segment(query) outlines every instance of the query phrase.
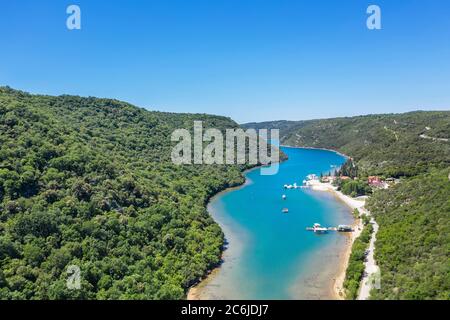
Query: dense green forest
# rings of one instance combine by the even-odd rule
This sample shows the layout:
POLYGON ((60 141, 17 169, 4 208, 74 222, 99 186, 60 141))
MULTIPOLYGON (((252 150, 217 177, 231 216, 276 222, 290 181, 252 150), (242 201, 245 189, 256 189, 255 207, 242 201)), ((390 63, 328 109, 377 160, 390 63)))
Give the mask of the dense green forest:
POLYGON ((372 290, 372 298, 377 299, 450 299, 450 169, 438 170, 433 169, 429 173, 406 180, 390 189, 377 192, 370 198, 368 206, 375 216, 380 228, 377 236, 375 258, 381 269, 381 290, 372 290))
POLYGON ((336 189, 347 195, 354 197, 368 195, 372 194, 372 189, 369 185, 367 181, 367 176, 363 176, 359 175, 359 169, 353 160, 348 159, 335 173, 336 178, 332 184, 338 188, 336 189), (344 180, 340 177, 345 176, 351 178, 351 179, 344 180))
MULTIPOLYGON (((281 121, 244 124, 243 127, 262 128, 280 127, 281 143, 288 145, 334 149, 353 157, 358 172, 345 172, 346 175, 359 177, 357 182, 346 182, 345 192, 354 195, 365 193, 364 179, 369 175, 400 178, 400 182, 387 190, 376 190, 367 202, 367 208, 371 211, 379 225, 376 244, 375 257, 381 271, 381 289, 372 291, 371 298, 376 299, 450 299, 450 261, 449 257, 450 233, 450 111, 434 112, 423 112, 419 111, 402 114, 373 115, 345 118, 303 121, 281 121)), ((358 252, 353 254, 352 268, 348 270, 347 279, 350 298, 355 296, 355 281, 351 282, 354 275, 358 275, 362 265, 358 252)))
POLYGON ((356 161, 361 175, 381 175, 395 177, 413 176, 420 173, 427 172, 430 166, 450 167, 450 141, 436 141, 420 137, 424 135, 429 137, 450 139, 450 111, 430 112, 417 111, 403 114, 395 114, 373 115, 319 120, 297 121, 281 121, 243 124, 242 127, 269 128, 279 126, 281 144, 296 146, 315 147, 337 150, 350 156, 356 161))
MULTIPOLYGON (((185 297, 187 288, 219 262, 224 239, 221 231, 204 208, 209 198, 220 190, 242 183, 244 166, 206 165, 175 166, 170 160, 170 135, 175 128, 192 128, 193 120, 202 120, 205 127, 223 128, 238 127, 231 119, 216 116, 151 112, 117 100, 63 96, 56 97, 29 94, 3 87, 0 91, 0 299, 180 299, 185 297), (66 285, 68 265, 79 265, 82 275, 81 290, 69 290, 66 285)), ((415 112, 400 115, 379 115, 311 121, 252 124, 245 127, 281 128, 281 143, 335 149, 353 157, 358 169, 357 176, 376 174, 401 178, 401 183, 385 191, 375 191, 368 204, 380 226, 375 254, 382 273, 382 289, 373 293, 373 298, 402 299, 450 299, 449 241, 450 211, 450 141, 450 112, 415 112)), ((348 192, 360 193, 360 186, 348 184, 348 192)))
POLYGON ((233 128, 238 125, 226 117, 152 112, 116 100, 78 97, 33 95, 3 87, 0 90, 0 299, 179 299, 185 297, 187 288, 220 261, 223 238, 222 232, 206 211, 205 205, 210 196, 223 189, 243 182, 242 166, 174 166, 170 160, 171 144, 170 137, 174 128, 192 128, 194 120, 204 120, 204 127, 233 128), (81 290, 69 290, 66 286, 68 265, 79 265, 82 277, 81 290))
POLYGON ((358 238, 356 238, 352 246, 352 251, 350 255, 345 277, 344 284, 344 288, 346 288, 346 299, 353 300, 357 297, 361 278, 362 278, 364 270, 364 261, 366 256, 365 253, 369 245, 370 240, 373 229, 372 225, 366 223, 363 230, 358 238))

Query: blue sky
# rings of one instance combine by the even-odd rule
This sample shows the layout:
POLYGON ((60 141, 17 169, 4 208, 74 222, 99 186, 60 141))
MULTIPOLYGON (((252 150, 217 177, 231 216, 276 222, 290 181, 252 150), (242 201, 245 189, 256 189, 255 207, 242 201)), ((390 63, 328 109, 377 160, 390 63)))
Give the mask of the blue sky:
POLYGON ((0 2, 0 84, 35 93, 68 94, 117 98, 153 110, 208 113, 226 115, 240 122, 285 119, 294 120, 375 113, 400 112, 422 109, 433 110, 450 110, 450 0, 371 0, 310 0, 306 1, 264 0, 119 0, 112 1, 92 0, 67 1, 53 0, 16 0, 0 2), (366 28, 366 10, 369 4, 378 4, 382 11, 382 30, 371 31, 366 28), (69 31, 66 27, 66 7, 71 4, 79 5, 82 12, 82 30, 69 31))

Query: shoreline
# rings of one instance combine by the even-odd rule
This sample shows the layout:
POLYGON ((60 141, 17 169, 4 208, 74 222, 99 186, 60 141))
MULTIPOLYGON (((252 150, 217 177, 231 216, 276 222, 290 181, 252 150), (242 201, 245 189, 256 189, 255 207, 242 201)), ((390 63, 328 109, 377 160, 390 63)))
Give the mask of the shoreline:
MULTIPOLYGON (((214 199, 215 198, 232 191, 238 190, 252 184, 254 182, 246 176, 247 174, 255 170, 261 169, 265 166, 261 165, 257 165, 253 167, 242 171, 242 175, 244 176, 245 180, 242 184, 226 188, 220 191, 208 199, 206 206, 207 206, 207 210, 210 215, 219 226, 223 232, 225 236, 225 243, 230 243, 229 239, 234 237, 229 235, 233 233, 228 229, 228 237, 224 229, 226 228, 220 224, 213 216, 208 208, 214 199)), ((222 250, 221 257, 221 262, 210 270, 208 270, 206 274, 190 287, 188 289, 186 295, 186 300, 201 300, 200 293, 200 286, 215 277, 216 273, 219 271, 222 266, 225 257, 226 251, 230 248, 226 247, 222 250)), ((279 163, 280 164, 288 160, 288 158, 282 160, 280 160, 279 163)))
MULTIPOLYGON (((219 271, 223 263, 226 253, 230 249, 226 246, 222 251, 221 256, 221 263, 220 263, 212 269, 208 271, 206 275, 188 289, 186 296, 186 300, 202 300, 200 296, 201 285, 206 283, 213 278, 219 271)), ((209 199, 207 205, 208 213, 212 216, 210 210, 208 209, 211 203, 215 198, 227 193, 240 189, 252 184, 254 182, 245 175, 255 170, 260 169, 262 166, 257 166, 246 170, 241 173, 245 176, 245 181, 240 185, 235 186, 227 188, 219 192, 213 196, 209 199)), ((225 236, 225 243, 229 243, 230 238, 233 238, 231 231, 225 232, 227 228, 226 228, 214 219, 214 220, 219 226, 223 232, 225 236)))
POLYGON ((347 159, 353 159, 347 155, 340 152, 336 150, 324 148, 312 147, 299 147, 284 145, 280 145, 280 149, 281 147, 288 148, 292 148, 312 150, 319 150, 332 152, 337 154, 347 159))
MULTIPOLYGON (((352 246, 356 238, 360 237, 363 227, 362 220, 356 217, 352 226, 354 230, 351 234, 350 232, 346 242, 346 246, 343 252, 343 259, 341 259, 337 273, 333 283, 333 294, 336 300, 345 300, 345 293, 343 285, 345 280, 345 277, 349 261, 352 250, 352 246)), ((365 198, 359 199, 355 199, 345 195, 334 187, 329 183, 322 183, 318 181, 309 181, 308 183, 312 190, 331 193, 340 201, 346 204, 351 210, 358 209, 362 213, 366 212, 365 205, 365 198)))
MULTIPOLYGON (((358 237, 362 230, 362 224, 361 219, 356 219, 352 226, 355 231, 351 233, 346 242, 346 247, 344 250, 344 259, 341 259, 339 268, 336 277, 331 279, 333 283, 331 290, 333 295, 336 300, 340 300, 344 299, 343 288, 343 284, 354 240, 358 237)), ((360 201, 351 198, 334 189, 329 183, 329 187, 326 187, 327 184, 323 184, 318 181, 318 185, 311 186, 311 189, 315 191, 324 191, 333 193, 337 199, 345 203, 350 209, 360 208, 364 207, 365 203, 364 200, 361 206, 360 201), (357 201, 356 203, 352 201, 357 201)), ((222 266, 222 262, 212 269, 208 271, 206 275, 188 289, 186 296, 186 300, 201 300, 200 293, 202 283, 206 283, 215 276, 222 266)), ((260 165, 241 172, 245 176, 245 181, 243 184, 224 189, 213 196, 208 200, 207 206, 209 206, 211 202, 214 198, 226 193, 234 191, 244 187, 252 183, 252 181, 246 177, 246 174, 261 167, 260 165)), ((335 150, 323 148, 287 146, 288 145, 280 145, 279 148, 283 147, 297 149, 320 150, 332 152, 337 154, 347 159, 351 159, 350 157, 335 150)), ((221 259, 223 260, 225 252, 229 248, 225 248, 222 252, 221 259)), ((228 238, 224 231, 225 237, 225 241, 228 238)), ((220 226, 223 232, 223 227, 216 221, 220 226)), ((287 159, 279 163, 289 160, 287 159)))

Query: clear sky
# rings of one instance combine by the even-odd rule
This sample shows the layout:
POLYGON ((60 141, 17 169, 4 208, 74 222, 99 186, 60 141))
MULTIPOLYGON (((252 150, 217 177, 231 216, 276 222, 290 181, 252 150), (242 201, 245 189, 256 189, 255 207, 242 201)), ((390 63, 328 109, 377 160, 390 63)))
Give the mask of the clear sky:
POLYGON ((35 93, 80 95, 117 98, 151 110, 210 113, 229 116, 239 122, 285 119, 295 120, 374 113, 401 112, 420 109, 435 110, 450 110, 450 0, 444 0, 339 0, 286 1, 282 0, 74 0, 23 0, 5 1, 0 2, 0 84, 35 93), (382 30, 371 31, 366 28, 366 10, 369 4, 378 4, 382 11, 382 30), (66 8, 71 4, 80 5, 82 29, 70 31, 66 28, 66 8))

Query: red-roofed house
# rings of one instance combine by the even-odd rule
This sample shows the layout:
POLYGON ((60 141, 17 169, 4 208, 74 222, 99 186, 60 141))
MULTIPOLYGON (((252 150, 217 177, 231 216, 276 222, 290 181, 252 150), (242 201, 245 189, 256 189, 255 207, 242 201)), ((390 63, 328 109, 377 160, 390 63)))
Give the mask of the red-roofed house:
POLYGON ((376 176, 369 176, 368 179, 368 184, 373 187, 382 187, 384 186, 384 182, 382 181, 380 177, 376 176))

